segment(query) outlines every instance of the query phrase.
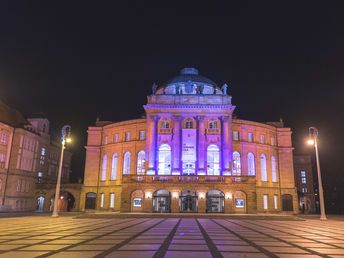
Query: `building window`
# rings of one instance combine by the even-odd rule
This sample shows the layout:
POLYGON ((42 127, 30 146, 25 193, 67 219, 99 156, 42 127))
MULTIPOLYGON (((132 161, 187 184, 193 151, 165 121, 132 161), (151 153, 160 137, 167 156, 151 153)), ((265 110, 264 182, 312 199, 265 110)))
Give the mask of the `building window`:
POLYGON ((21 186, 21 180, 18 179, 17 181, 17 185, 16 190, 18 192, 20 192, 21 186))
POLYGON ((185 120, 184 125, 184 129, 193 129, 194 127, 194 122, 192 118, 189 118, 185 120))
POLYGON ((272 147, 273 146, 277 145, 276 144, 275 141, 275 137, 271 137, 270 139, 272 147))
POLYGON ((137 175, 144 175, 145 173, 145 151, 141 150, 143 151, 138 152, 137 159, 137 175))
POLYGON ((4 168, 5 166, 5 154, 4 153, 0 153, 0 168, 4 168))
POLYGON ((163 144, 159 147, 158 160, 158 174, 161 175, 170 175, 171 173, 171 147, 167 144, 163 144))
POLYGON ((41 165, 44 165, 45 160, 46 150, 43 146, 41 149, 40 162, 41 165))
POLYGON ((114 143, 120 142, 119 141, 119 134, 117 133, 115 134, 114 135, 114 143))
POLYGON ((249 152, 247 156, 248 164, 248 175, 251 176, 255 176, 256 172, 255 171, 255 158, 253 153, 251 152, 249 152))
POLYGON ((265 135, 260 135, 260 142, 261 144, 265 144, 265 135))
POLYGON ((302 184, 306 184, 307 183, 306 176, 306 171, 301 171, 301 182, 302 184))
POLYGON ((100 200, 100 207, 103 208, 104 208, 104 193, 101 193, 100 200))
POLYGON ((277 211, 278 207, 278 195, 274 195, 274 209, 276 209, 277 211))
POLYGON ((131 158, 131 154, 130 152, 126 152, 124 155, 123 162, 123 172, 122 170, 123 175, 129 175, 130 173, 130 168, 131 158))
POLYGON ((118 155, 116 152, 114 155, 113 153, 112 159, 112 163, 111 174, 110 179, 112 180, 116 180, 117 176, 118 162, 118 155))
POLYGON ((267 181, 267 171, 266 156, 263 154, 262 153, 260 157, 261 173, 261 180, 263 181, 267 181))
POLYGON ((9 134, 6 132, 2 131, 0 134, 0 144, 5 145, 9 144, 8 143, 9 134))
POLYGON ((146 132, 142 130, 140 131, 139 132, 139 140, 145 140, 146 134, 146 132))
POLYGON ((241 160, 240 153, 235 151, 234 153, 233 151, 233 173, 231 173, 235 176, 240 176, 241 174, 241 160))
POLYGON ((125 132, 125 141, 130 141, 130 132, 125 132))
POLYGON ((114 208, 115 200, 115 193, 111 192, 113 193, 110 193, 110 208, 114 208))
POLYGON ((238 141, 239 141, 239 132, 237 131, 233 131, 233 140, 238 141))
POLYGON ((214 120, 216 121, 210 121, 209 124, 208 128, 211 129, 217 129, 218 127, 218 121, 214 120))
POLYGON ((305 187, 302 188, 302 193, 307 193, 307 188, 305 187))
POLYGON ((254 138, 253 140, 253 134, 254 133, 250 132, 248 134, 248 142, 253 142, 254 138))
POLYGON ((161 123, 161 127, 160 125, 161 129, 170 129, 170 122, 167 120, 162 120, 161 123))
POLYGON ((42 183, 43 179, 43 172, 38 172, 37 175, 38 183, 42 183))
POLYGON ((104 139, 103 143, 104 141, 104 144, 108 144, 108 136, 105 136, 104 139))
POLYGON ((103 156, 102 167, 102 171, 101 180, 104 181, 106 180, 107 164, 107 156, 105 155, 103 156))
POLYGON ((211 145, 209 145, 207 149, 207 175, 220 175, 220 152, 218 146, 217 146, 213 144, 211 145))
POLYGON ((264 210, 267 210, 268 208, 268 195, 266 194, 264 194, 263 199, 263 206, 264 210))
POLYGON ((272 178, 272 182, 276 182, 278 181, 277 178, 277 165, 275 156, 271 156, 271 168, 272 178))

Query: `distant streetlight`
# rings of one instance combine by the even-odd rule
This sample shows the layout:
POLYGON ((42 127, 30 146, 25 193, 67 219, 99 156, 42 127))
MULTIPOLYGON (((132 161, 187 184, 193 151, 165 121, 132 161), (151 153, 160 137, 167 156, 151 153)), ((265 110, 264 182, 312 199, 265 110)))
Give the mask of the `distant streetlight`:
POLYGON ((318 181, 319 192, 320 210, 320 220, 327 220, 325 212, 324 198, 323 191, 322 180, 321 176, 320 165, 318 149, 317 145, 318 135, 319 134, 317 128, 313 127, 310 127, 309 130, 309 138, 306 142, 310 145, 314 145, 316 156, 317 169, 318 181))
MULTIPOLYGON (((62 127, 61 134, 61 143, 62 143, 60 159, 57 180, 55 196, 54 202, 54 206, 53 210, 52 217, 58 217, 58 203, 60 191, 61 179, 62 170, 63 162, 63 158, 65 146, 66 143, 70 143, 71 141, 70 135, 71 131, 71 126, 67 125, 66 125, 62 127)), ((61 196, 61 199, 63 199, 63 196, 61 196)))

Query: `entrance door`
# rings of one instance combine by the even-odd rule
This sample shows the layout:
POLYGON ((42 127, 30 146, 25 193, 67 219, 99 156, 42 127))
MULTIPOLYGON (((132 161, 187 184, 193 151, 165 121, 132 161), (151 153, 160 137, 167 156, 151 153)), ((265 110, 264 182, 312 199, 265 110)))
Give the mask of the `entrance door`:
POLYGON ((36 211, 41 212, 45 211, 44 210, 44 204, 45 198, 42 196, 41 196, 37 198, 37 206, 36 211))
POLYGON ((181 212, 197 212, 197 196, 195 191, 185 190, 187 191, 182 191, 182 193, 180 197, 180 208, 181 212))
POLYGON ((153 210, 156 212, 170 212, 171 206, 171 199, 170 192, 166 190, 157 190, 153 195, 153 210))

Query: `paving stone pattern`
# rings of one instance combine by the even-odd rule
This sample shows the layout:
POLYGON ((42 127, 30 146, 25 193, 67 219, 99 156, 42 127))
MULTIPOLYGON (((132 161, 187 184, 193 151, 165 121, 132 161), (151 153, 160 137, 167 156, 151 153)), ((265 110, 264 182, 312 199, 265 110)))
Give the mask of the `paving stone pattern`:
POLYGON ((152 218, 76 219, 69 217, 54 218, 52 217, 31 217, 9 218, 0 219, 0 257, 80 257, 84 258, 93 257, 139 258, 144 257, 189 257, 193 258, 218 257, 339 257, 344 258, 344 221, 329 221, 323 222, 315 220, 297 221, 243 220, 227 219, 181 218, 152 218))

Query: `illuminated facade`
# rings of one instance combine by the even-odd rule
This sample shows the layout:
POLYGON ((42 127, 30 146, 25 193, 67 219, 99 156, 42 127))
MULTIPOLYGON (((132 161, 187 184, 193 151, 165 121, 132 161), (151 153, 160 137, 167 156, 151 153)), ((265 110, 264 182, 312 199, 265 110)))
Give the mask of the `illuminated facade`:
POLYGON ((227 95, 228 86, 224 85, 220 88, 212 81, 199 75, 196 68, 184 68, 180 74, 161 86, 153 85, 152 92, 145 107, 146 119, 138 119, 114 123, 102 121, 97 121, 96 125, 88 128, 84 185, 81 195, 80 209, 114 210, 124 212, 185 212, 260 213, 297 212, 297 197, 294 183, 293 160, 290 128, 284 128, 282 122, 270 123, 261 123, 237 119, 232 117, 235 107, 231 101, 231 96, 227 95))

